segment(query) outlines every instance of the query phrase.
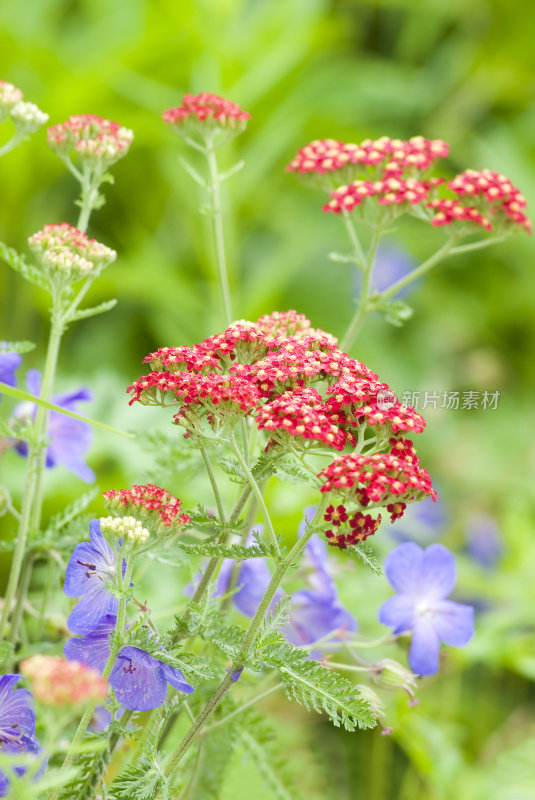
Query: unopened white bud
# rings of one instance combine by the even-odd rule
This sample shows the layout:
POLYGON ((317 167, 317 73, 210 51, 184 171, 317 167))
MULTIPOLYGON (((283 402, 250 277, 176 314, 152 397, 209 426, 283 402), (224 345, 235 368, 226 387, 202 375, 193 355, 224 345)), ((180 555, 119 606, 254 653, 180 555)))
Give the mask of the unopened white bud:
POLYGON ((11 109, 10 116, 17 126, 25 133, 32 133, 36 131, 48 121, 49 115, 41 111, 38 106, 30 102, 21 101, 16 103, 11 109))
POLYGON ((150 535, 149 530, 143 526, 140 521, 131 516, 115 517, 111 517, 100 518, 101 530, 104 536, 115 539, 122 539, 133 545, 142 545, 146 543, 150 535))

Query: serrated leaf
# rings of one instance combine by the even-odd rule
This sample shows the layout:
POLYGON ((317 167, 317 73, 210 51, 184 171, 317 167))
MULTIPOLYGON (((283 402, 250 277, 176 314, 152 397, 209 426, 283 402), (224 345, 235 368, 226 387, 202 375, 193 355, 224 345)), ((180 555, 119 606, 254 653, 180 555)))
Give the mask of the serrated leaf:
POLYGON ((281 480, 290 482, 296 484, 306 483, 310 485, 316 486, 317 482, 310 473, 299 464, 288 460, 278 461, 276 468, 276 475, 281 480))
POLYGON ((277 457, 269 453, 262 453, 257 460, 251 469, 253 476, 258 483, 262 483, 270 477, 275 474, 276 468, 277 457))
POLYGON ((257 558, 275 555, 274 549, 267 545, 253 545, 248 547, 240 544, 227 545, 207 542, 195 544, 187 543, 179 540, 175 543, 188 554, 210 557, 227 558, 240 561, 252 558, 257 558))
POLYGON ((65 408, 36 397, 28 392, 1 382, 0 383, 0 394, 5 394, 21 400, 29 402, 73 418, 86 423, 90 425, 127 438, 135 438, 135 434, 119 430, 106 424, 86 417, 69 410, 65 408))
POLYGON ((217 463, 229 477, 232 482, 242 485, 246 483, 247 479, 238 460, 230 456, 224 455, 220 455, 215 458, 217 463))
POLYGON ((82 514, 99 493, 101 489, 95 487, 82 495, 56 515, 52 517, 45 532, 45 538, 51 533, 59 531, 82 514))
POLYGON ((73 321, 84 319, 107 312, 115 307, 118 301, 117 299, 111 299, 113 300, 106 301, 96 306, 78 310, 73 313, 70 319, 73 321))
POLYGON ((319 713, 325 712, 336 727, 342 726, 351 732, 357 728, 369 728, 375 726, 375 720, 367 703, 359 698, 352 683, 337 673, 322 666, 316 662, 307 658, 305 653, 287 642, 280 633, 279 641, 256 650, 257 657, 264 662, 277 668, 283 680, 283 686, 288 697, 295 700, 309 710, 313 710, 319 713))
POLYGON ((14 249, 9 247, 4 243, 0 241, 0 256, 7 264, 24 278, 43 289, 50 292, 51 288, 49 281, 43 272, 36 267, 28 263, 23 256, 14 249))
POLYGON ((375 302, 375 307, 378 311, 382 312, 386 321, 395 326, 400 327, 409 319, 413 316, 413 309, 406 303, 402 300, 383 300, 380 298, 375 302))
POLYGON ((377 575, 382 576, 383 574, 383 570, 374 553, 370 545, 363 543, 362 544, 349 546, 347 550, 348 553, 357 559, 377 575))
POLYGON ((28 341, 12 342, 6 341, 2 341, 0 344, 0 353, 16 353, 23 354, 29 352, 34 349, 36 345, 32 342, 28 341))
POLYGON ((156 797, 160 800, 171 800, 168 781, 164 775, 164 769, 152 747, 142 754, 135 764, 128 766, 124 772, 113 780, 108 795, 108 800, 152 800, 156 797))

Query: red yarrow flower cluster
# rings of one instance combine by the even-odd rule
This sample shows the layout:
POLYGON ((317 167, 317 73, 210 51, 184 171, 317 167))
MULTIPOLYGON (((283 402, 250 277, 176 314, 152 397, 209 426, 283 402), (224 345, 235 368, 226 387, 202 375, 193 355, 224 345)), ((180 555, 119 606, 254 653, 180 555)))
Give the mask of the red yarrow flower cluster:
POLYGON ((256 419, 259 429, 263 429, 269 432, 282 431, 293 437, 318 441, 339 451, 343 450, 347 442, 352 440, 351 434, 339 427, 339 423, 345 421, 342 415, 331 414, 317 391, 311 388, 298 387, 290 391, 286 392, 267 403, 257 412, 256 419))
POLYGON ((457 176, 448 183, 449 188, 459 196, 471 196, 486 201, 487 214, 494 215, 501 211, 505 216, 531 233, 531 222, 523 211, 527 204, 524 197, 508 178, 501 174, 487 169, 479 171, 473 170, 467 170, 457 176))
POLYGON ((343 412, 349 424, 359 426, 366 423, 373 425, 388 425, 393 433, 408 431, 415 433, 421 433, 426 426, 425 419, 411 407, 406 406, 399 401, 387 384, 354 376, 344 378, 335 384, 328 387, 326 391, 331 396, 327 401, 327 407, 333 412, 343 412))
POLYGON ((140 512, 144 518, 157 516, 160 524, 166 528, 182 526, 190 522, 190 517, 186 514, 181 514, 182 503, 180 499, 170 494, 167 490, 152 484, 146 485, 134 485, 128 490, 124 489, 117 491, 113 489, 103 493, 108 509, 115 511, 121 511, 125 507, 135 512, 140 512))
POLYGON ((301 173, 315 173, 320 175, 338 170, 349 165, 375 166, 382 164, 388 175, 399 174, 406 168, 427 169, 436 159, 448 157, 449 147, 443 140, 429 140, 417 135, 407 141, 384 136, 377 140, 366 140, 359 144, 347 144, 334 139, 316 140, 302 148, 286 168, 286 170, 301 173))
POLYGON ((359 544, 364 541, 370 536, 376 533, 381 522, 381 515, 375 518, 368 514, 357 512, 349 519, 346 510, 344 506, 338 506, 336 510, 343 509, 343 512, 338 510, 338 522, 332 520, 332 515, 329 512, 330 505, 324 517, 325 521, 330 521, 340 529, 336 531, 330 529, 325 531, 325 535, 330 545, 335 546, 341 549, 345 549, 350 546, 359 544), (348 524, 341 527, 341 521, 348 524))
POLYGON ((197 95, 185 94, 180 106, 166 110, 162 115, 164 122, 173 125, 178 133, 187 123, 198 122, 213 128, 228 130, 238 133, 244 129, 251 116, 248 112, 242 110, 239 105, 214 94, 204 92, 197 95))
POLYGON ((327 212, 341 213, 343 211, 350 211, 361 204, 366 198, 377 196, 379 205, 398 205, 404 203, 415 205, 428 199, 430 190, 442 183, 443 179, 418 180, 413 178, 403 179, 399 177, 388 177, 378 181, 358 180, 346 186, 341 186, 330 194, 331 200, 323 206, 323 210, 327 212))
POLYGON ((73 115, 63 123, 48 128, 48 142, 50 147, 61 156, 67 156, 73 151, 85 161, 95 165, 99 163, 105 166, 113 163, 126 155, 133 139, 133 132, 117 123, 92 114, 73 115))
POLYGON ((319 473, 318 477, 323 480, 321 492, 339 492, 356 500, 364 507, 370 504, 385 506, 389 504, 421 500, 428 496, 436 499, 437 495, 433 489, 428 472, 420 466, 413 444, 410 440, 390 438, 390 452, 367 455, 346 454, 339 457, 319 473))
POLYGON ((472 222, 478 224, 489 231, 492 230, 492 225, 488 219, 477 208, 460 204, 458 200, 446 199, 439 199, 428 202, 428 207, 434 209, 435 213, 431 221, 432 225, 437 227, 449 225, 456 221, 465 222, 472 222))
POLYGON ((58 707, 83 704, 91 700, 100 701, 106 698, 108 689, 106 680, 102 678, 99 672, 81 663, 74 661, 66 661, 63 657, 46 655, 34 655, 22 661, 20 669, 22 673, 31 679, 33 692, 37 700, 44 704, 58 707))

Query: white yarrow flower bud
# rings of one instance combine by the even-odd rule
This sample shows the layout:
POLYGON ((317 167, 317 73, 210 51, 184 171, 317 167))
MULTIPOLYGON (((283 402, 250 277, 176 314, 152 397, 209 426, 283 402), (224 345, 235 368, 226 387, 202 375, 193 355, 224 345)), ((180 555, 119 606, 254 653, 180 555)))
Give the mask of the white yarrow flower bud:
POLYGON ((33 102, 18 102, 11 108, 10 115, 14 122, 21 131, 28 134, 36 131, 48 121, 49 115, 41 111, 33 102))
POLYGON ((115 517, 111 517, 100 518, 101 531, 105 537, 115 539, 122 539, 135 546, 142 545, 146 543, 150 535, 149 530, 143 526, 140 521, 131 516, 115 517))

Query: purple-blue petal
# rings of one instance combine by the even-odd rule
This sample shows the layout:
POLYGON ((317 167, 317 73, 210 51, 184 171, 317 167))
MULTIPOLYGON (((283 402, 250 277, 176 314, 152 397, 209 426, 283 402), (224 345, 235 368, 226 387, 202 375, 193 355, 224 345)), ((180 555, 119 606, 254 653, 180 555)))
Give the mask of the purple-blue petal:
POLYGON ((16 371, 22 362, 22 357, 20 354, 11 352, 0 353, 0 382, 1 382, 13 387, 17 386, 16 371))
POLYGON ((120 651, 115 665, 110 676, 110 684, 114 690, 118 701, 126 708, 133 710, 144 711, 159 707, 165 701, 167 693, 167 681, 161 663, 145 652, 135 647, 127 646, 120 651))
POLYGON ((384 566, 386 575, 390 583, 397 593, 414 596, 419 593, 424 552, 415 542, 407 542, 402 544, 387 555, 384 566))
POLYGON ((380 608, 378 614, 379 622, 393 628, 393 634, 398 634, 412 629, 415 623, 416 618, 415 613, 415 602, 414 598, 408 595, 395 595, 384 602, 380 608))
POLYGON ((456 579, 456 570, 455 557, 447 548, 440 544, 431 544, 424 552, 421 568, 421 596, 428 601, 440 600, 446 597, 453 589, 456 579))
POLYGON ((118 610, 118 601, 106 588, 104 583, 100 582, 93 585, 92 588, 83 595, 71 613, 67 621, 67 628, 73 633, 81 635, 90 634, 94 629, 99 619, 107 615, 116 615, 118 610))
POLYGON ((413 630, 411 643, 409 651, 409 664, 413 672, 418 675, 431 675, 438 671, 439 664, 440 639, 432 621, 429 617, 423 617, 418 619, 413 630))
POLYGON ((68 640, 64 646, 64 654, 67 660, 72 660, 80 662, 96 669, 100 672, 103 671, 110 653, 110 645, 109 641, 110 635, 114 632, 116 624, 116 616, 112 615, 108 615, 98 621, 93 631, 87 635, 80 638, 72 638, 68 640))
POLYGON ((501 535, 495 520, 490 515, 479 513, 471 516, 468 521, 465 534, 466 538, 466 550, 471 557, 480 564, 487 569, 493 569, 502 556, 504 547, 501 535))
POLYGON ((291 604, 288 624, 282 630, 289 641, 297 645, 311 644, 331 633, 340 629, 344 629, 349 632, 354 632, 357 628, 356 620, 345 608, 338 603, 327 600, 321 595, 311 590, 301 590, 294 593, 291 604))
POLYGON ((171 667, 163 662, 159 662, 163 671, 164 676, 166 680, 171 686, 179 691, 189 694, 194 693, 194 689, 185 679, 183 673, 179 670, 171 667))
POLYGON ((0 678, 0 743, 2 731, 11 729, 14 725, 27 736, 33 736, 35 732, 35 714, 33 706, 33 697, 27 689, 15 689, 16 684, 24 676, 16 674, 6 674, 0 678))
POLYGON ((474 609, 472 606, 449 601, 439 601, 434 607, 433 623, 436 631, 442 641, 446 644, 451 646, 460 647, 465 646, 474 635, 474 609))
MULTIPOLYGON (((238 590, 233 597, 233 601, 237 609, 246 616, 253 617, 263 597, 271 579, 271 574, 267 565, 264 559, 256 558, 244 561, 241 565, 237 581, 238 590)), ((270 609, 274 608, 277 602, 282 598, 283 594, 282 590, 278 590, 272 603, 270 609)))

